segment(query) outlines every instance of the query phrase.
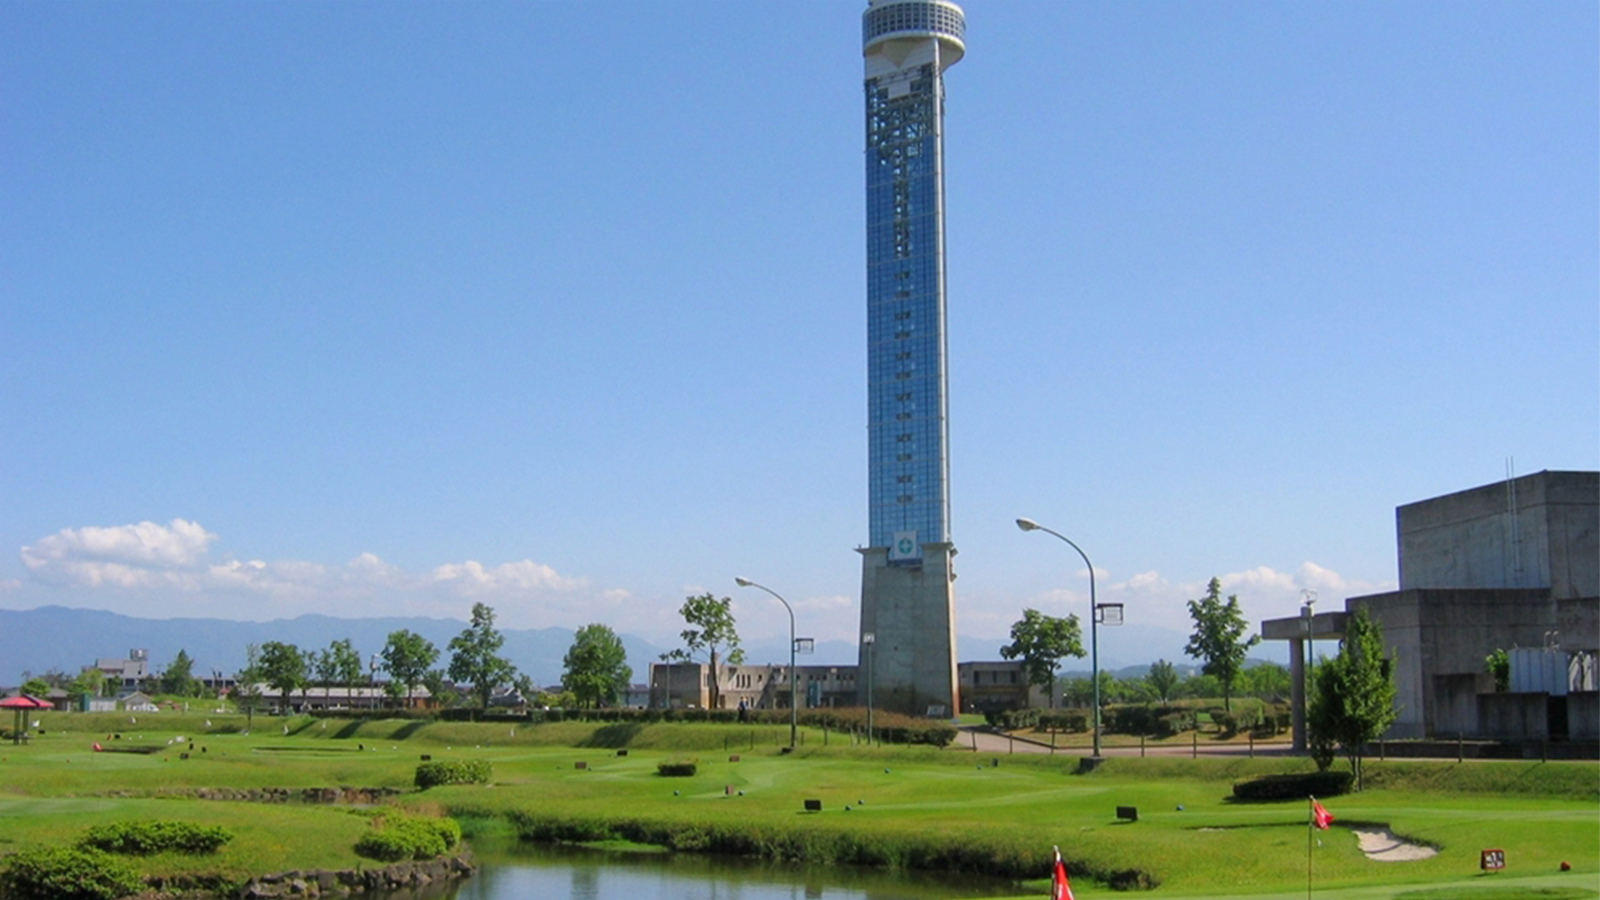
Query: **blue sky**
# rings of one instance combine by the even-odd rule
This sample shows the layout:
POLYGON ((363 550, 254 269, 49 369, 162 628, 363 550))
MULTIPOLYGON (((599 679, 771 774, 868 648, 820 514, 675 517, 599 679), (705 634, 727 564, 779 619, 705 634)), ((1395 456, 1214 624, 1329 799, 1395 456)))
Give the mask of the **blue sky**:
MULTIPOLYGON (((306 613, 459 617, 487 601, 509 628, 603 622, 667 644, 686 593, 730 594, 747 637, 781 634, 788 620, 766 595, 733 586, 737 573, 792 599, 804 634, 853 637, 867 513, 860 1, 810 2, 291 3, 4 3, 0 14, 0 523, 0 609, 62 604, 142 615, 269 619, 306 613)), ((1069 547, 1011 524, 1026 515, 1074 538, 1095 560, 1103 600, 1125 600, 1130 622, 1188 630, 1184 604, 1217 575, 1253 619, 1291 614, 1307 588, 1328 604, 1395 585, 1394 507, 1527 471, 1600 467, 1599 27, 1594 3, 969 2, 967 57, 947 73, 947 173, 953 514, 962 656, 984 655, 1026 605, 1058 614, 1086 610, 1086 572, 1069 547)))

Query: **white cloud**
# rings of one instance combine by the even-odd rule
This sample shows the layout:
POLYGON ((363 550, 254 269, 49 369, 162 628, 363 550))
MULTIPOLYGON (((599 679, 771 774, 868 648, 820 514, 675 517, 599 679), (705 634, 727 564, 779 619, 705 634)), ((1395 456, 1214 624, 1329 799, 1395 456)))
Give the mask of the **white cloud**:
MULTIPOLYGON (((1305 590, 1317 591, 1320 609, 1341 609, 1345 598, 1397 589, 1393 582, 1365 582, 1349 578, 1309 560, 1293 572, 1280 571, 1265 565, 1219 576, 1224 596, 1238 595, 1245 615, 1253 622, 1296 615, 1305 590)), ((1174 583, 1155 571, 1141 572, 1119 582, 1097 570, 1096 599, 1101 603, 1123 603, 1127 623, 1148 624, 1187 631, 1191 627, 1186 602, 1204 596, 1209 579, 1174 583)), ((1081 589, 1057 589, 1034 596, 1015 609, 991 612, 971 611, 962 613, 962 627, 976 634, 1005 635, 1023 605, 1062 615, 1076 613, 1082 618, 1088 615, 1089 593, 1086 579, 1081 589)))
POLYGON ((595 589, 586 579, 563 575, 551 566, 527 558, 490 566, 474 559, 444 564, 423 572, 410 572, 371 553, 362 553, 341 566, 298 560, 215 560, 208 558, 217 536, 193 522, 178 519, 166 526, 146 521, 135 525, 65 529, 21 549, 28 579, 7 589, 14 593, 46 591, 71 594, 70 603, 147 616, 220 616, 230 618, 271 619, 313 612, 348 617, 415 615, 463 618, 473 601, 495 606, 501 623, 508 627, 574 626, 599 619, 624 615, 632 600, 628 591, 595 589))
POLYGON ((854 610, 857 600, 849 595, 839 594, 828 595, 804 598, 794 603, 796 610, 805 610, 821 612, 832 612, 842 610, 854 610))
POLYGON ((191 568, 203 559, 216 536, 195 523, 180 519, 175 519, 166 526, 147 521, 133 525, 66 529, 41 539, 34 545, 23 547, 21 553, 24 563, 31 569, 47 566, 53 561, 70 559, 82 563, 100 563, 167 568, 191 568))

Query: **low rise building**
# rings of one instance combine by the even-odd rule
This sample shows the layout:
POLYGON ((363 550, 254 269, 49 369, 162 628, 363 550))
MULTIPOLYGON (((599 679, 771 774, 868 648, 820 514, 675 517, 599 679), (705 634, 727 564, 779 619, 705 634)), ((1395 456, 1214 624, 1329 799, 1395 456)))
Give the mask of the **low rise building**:
POLYGON ((153 676, 149 666, 148 649, 131 649, 127 658, 100 658, 91 666, 84 667, 84 672, 93 669, 101 672, 107 686, 114 690, 127 689, 131 690, 139 688, 153 676))
MULTIPOLYGON (((750 709, 788 709, 792 704, 792 695, 798 690, 801 708, 864 705, 864 696, 859 700, 855 666, 797 666, 797 687, 791 685, 788 666, 776 664, 752 665, 718 665, 716 675, 716 707, 736 710, 741 704, 750 709)), ((660 709, 679 708, 702 709, 712 707, 712 670, 707 663, 658 662, 650 664, 649 707, 660 709)))
POLYGON ((1029 682, 1023 660, 1006 661, 979 661, 959 663, 957 669, 963 713, 981 713, 1008 709, 1037 708, 1043 709, 1059 706, 1060 696, 1059 679, 1054 679, 1049 689, 1029 682))
POLYGON ((1388 738, 1475 738, 1530 741, 1600 739, 1600 698, 1595 681, 1595 660, 1600 651, 1600 472, 1545 471, 1401 506, 1396 512, 1400 590, 1345 599, 1345 610, 1262 622, 1262 637, 1290 641, 1297 746, 1304 746, 1304 678, 1307 643, 1326 653, 1334 652, 1350 614, 1363 607, 1382 628, 1395 673, 1397 717, 1388 738), (1499 649, 1519 658, 1508 690, 1498 691, 1484 660, 1499 649))

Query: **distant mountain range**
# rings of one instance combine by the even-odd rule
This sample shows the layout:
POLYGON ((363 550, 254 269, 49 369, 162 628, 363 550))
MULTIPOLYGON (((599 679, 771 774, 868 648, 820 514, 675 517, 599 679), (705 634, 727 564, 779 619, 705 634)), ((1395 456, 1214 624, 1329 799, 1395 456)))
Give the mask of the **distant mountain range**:
MULTIPOLYGON (((347 619, 318 615, 259 622, 198 618, 142 619, 105 611, 48 606, 26 611, 0 610, 0 685, 15 686, 25 671, 36 675, 54 669, 73 675, 100 658, 126 658, 131 649, 147 649, 152 670, 161 670, 183 649, 194 662, 193 673, 204 678, 216 671, 229 676, 244 666, 247 645, 279 640, 307 650, 323 650, 335 640, 349 638, 365 660, 381 650, 391 632, 406 629, 422 635, 441 651, 440 667, 448 663, 448 642, 468 626, 466 621, 415 617, 347 619)), ((554 627, 539 629, 500 629, 506 640, 501 653, 542 686, 560 682, 563 659, 573 640, 573 629, 554 627)), ((648 665, 670 649, 632 635, 618 633, 627 651, 635 683, 647 680, 648 665)), ((815 654, 799 657, 801 664, 854 665, 855 645, 845 641, 817 641, 815 654)), ((787 640, 746 643, 746 657, 749 662, 788 662, 787 640)))
MULTIPOLYGON (((382 649, 389 633, 403 629, 419 633, 441 650, 441 666, 448 660, 447 644, 468 625, 465 621, 414 617, 345 619, 315 614, 263 622, 197 618, 143 619, 105 611, 48 606, 30 610, 0 610, 0 685, 17 685, 24 671, 37 674, 56 669, 71 675, 100 658, 125 658, 132 648, 148 650, 152 670, 160 671, 183 649, 194 662, 194 675, 202 678, 216 671, 229 676, 245 665, 246 646, 279 640, 306 649, 324 650, 333 640, 349 638, 366 660, 382 649)), ((1161 657, 1178 664, 1191 662, 1181 653, 1187 635, 1154 626, 1129 625, 1101 631, 1101 668, 1117 673, 1142 674, 1149 662, 1161 657)), ((503 655, 541 686, 558 683, 574 631, 552 626, 544 629, 504 629, 503 655)), ((672 648, 620 632, 636 682, 645 682, 650 663, 672 648)), ((855 665, 857 658, 853 641, 817 641, 814 654, 798 657, 800 665, 855 665)), ((781 638, 745 642, 746 662, 757 664, 788 662, 788 640, 781 638)), ((962 638, 959 644, 961 660, 996 660, 1004 640, 962 638)), ((1087 674, 1086 660, 1067 660, 1068 675, 1080 668, 1087 674)))

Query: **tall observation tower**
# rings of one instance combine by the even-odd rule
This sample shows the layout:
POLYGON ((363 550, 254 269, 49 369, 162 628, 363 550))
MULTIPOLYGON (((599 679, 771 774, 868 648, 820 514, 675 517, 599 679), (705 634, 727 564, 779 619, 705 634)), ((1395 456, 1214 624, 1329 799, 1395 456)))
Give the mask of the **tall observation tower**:
POLYGON ((963 58, 965 22, 961 7, 945 0, 870 0, 863 17, 863 53, 865 62, 868 358, 869 546, 860 549, 863 556, 860 674, 871 678, 874 706, 908 713, 952 715, 958 711, 951 540, 949 523, 943 167, 944 69, 963 58))

